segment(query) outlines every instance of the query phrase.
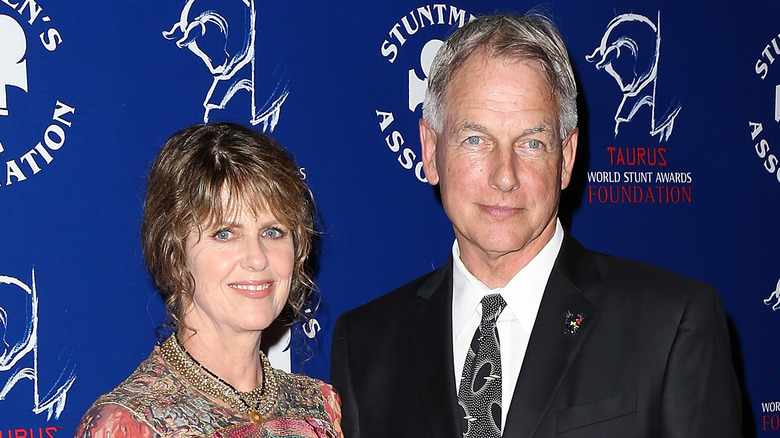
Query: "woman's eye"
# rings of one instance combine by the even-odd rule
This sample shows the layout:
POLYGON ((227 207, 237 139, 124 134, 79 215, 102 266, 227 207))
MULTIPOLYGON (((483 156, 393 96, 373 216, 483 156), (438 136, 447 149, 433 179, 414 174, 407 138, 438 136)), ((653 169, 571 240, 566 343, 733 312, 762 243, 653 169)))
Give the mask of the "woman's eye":
POLYGON ((266 230, 262 233, 263 237, 274 239, 283 238, 286 234, 286 232, 278 228, 274 227, 273 227, 266 230))
POLYGON ((218 240, 223 241, 230 239, 232 237, 232 233, 228 230, 219 230, 218 231, 214 233, 214 238, 218 240))

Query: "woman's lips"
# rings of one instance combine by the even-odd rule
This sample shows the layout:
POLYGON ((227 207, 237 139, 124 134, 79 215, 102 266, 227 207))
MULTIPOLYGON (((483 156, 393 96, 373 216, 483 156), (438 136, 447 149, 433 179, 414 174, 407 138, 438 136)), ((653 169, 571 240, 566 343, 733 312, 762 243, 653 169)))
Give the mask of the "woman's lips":
POLYGON ((249 282, 233 283, 229 284, 229 287, 238 291, 242 294, 254 298, 261 298, 266 296, 270 293, 273 282, 271 281, 264 281, 262 282, 249 282))

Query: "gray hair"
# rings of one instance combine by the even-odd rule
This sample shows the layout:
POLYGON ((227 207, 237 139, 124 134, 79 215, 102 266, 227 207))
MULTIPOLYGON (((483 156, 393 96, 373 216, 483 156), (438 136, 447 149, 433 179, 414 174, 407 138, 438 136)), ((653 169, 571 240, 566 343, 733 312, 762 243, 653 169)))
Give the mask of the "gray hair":
POLYGON ((540 14, 532 13, 528 15, 502 14, 477 17, 453 33, 445 42, 437 53, 431 65, 426 94, 423 107, 423 117, 435 132, 442 133, 444 120, 444 100, 446 89, 454 74, 473 53, 483 49, 488 56, 522 60, 538 60, 545 73, 559 107, 559 133, 562 140, 577 126, 577 88, 571 63, 562 36, 550 19, 540 14))

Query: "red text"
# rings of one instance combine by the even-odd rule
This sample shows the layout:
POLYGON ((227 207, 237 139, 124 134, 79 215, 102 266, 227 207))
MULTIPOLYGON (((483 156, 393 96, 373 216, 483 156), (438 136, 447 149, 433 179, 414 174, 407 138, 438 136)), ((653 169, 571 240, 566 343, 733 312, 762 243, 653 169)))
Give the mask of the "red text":
POLYGON ((668 150, 663 147, 656 148, 638 147, 620 147, 608 146, 607 150, 609 154, 611 165, 642 166, 656 166, 663 167, 667 165, 665 154, 668 150))

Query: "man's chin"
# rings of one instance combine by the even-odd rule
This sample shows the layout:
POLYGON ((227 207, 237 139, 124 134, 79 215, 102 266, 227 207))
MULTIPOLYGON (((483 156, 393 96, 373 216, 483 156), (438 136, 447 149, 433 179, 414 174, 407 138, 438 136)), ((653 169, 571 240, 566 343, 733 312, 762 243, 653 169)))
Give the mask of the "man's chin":
POLYGON ((533 258, 544 246, 550 240, 551 236, 544 239, 540 236, 527 236, 523 237, 519 236, 515 233, 507 233, 502 235, 493 234, 491 236, 475 240, 474 249, 482 252, 492 258, 499 258, 507 256, 520 256, 533 258))

